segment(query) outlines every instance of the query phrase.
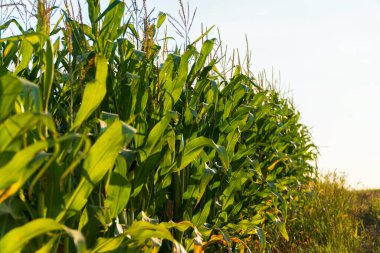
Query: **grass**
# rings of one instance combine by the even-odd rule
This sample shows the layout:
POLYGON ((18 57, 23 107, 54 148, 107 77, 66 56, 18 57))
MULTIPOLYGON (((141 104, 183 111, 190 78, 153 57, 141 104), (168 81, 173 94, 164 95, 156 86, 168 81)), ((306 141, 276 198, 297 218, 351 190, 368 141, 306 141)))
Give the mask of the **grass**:
POLYGON ((321 178, 316 184, 311 187, 311 191, 305 198, 301 200, 301 204, 293 205, 289 206, 289 219, 287 225, 288 232, 291 236, 288 242, 278 238, 273 245, 273 252, 312 252, 353 253, 361 252, 376 253, 380 252, 380 190, 354 190, 345 188, 345 177, 335 173, 331 173, 321 177, 321 178))

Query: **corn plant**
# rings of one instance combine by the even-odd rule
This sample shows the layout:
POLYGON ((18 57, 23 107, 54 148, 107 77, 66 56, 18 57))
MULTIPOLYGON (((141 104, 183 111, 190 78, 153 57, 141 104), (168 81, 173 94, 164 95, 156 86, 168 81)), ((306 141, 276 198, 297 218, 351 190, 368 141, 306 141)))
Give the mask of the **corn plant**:
MULTIPOLYGON (((268 229, 276 229, 286 239, 287 204, 292 195, 313 179, 316 151, 307 128, 299 122, 299 114, 289 100, 282 97, 275 89, 266 87, 263 80, 244 74, 240 66, 233 67, 233 76, 229 78, 218 72, 218 59, 211 54, 215 48, 216 39, 207 39, 200 43, 208 32, 192 43, 185 43, 185 48, 166 55, 164 61, 160 55, 161 45, 156 38, 157 31, 165 21, 167 15, 163 13, 151 21, 145 14, 142 31, 131 22, 130 6, 119 0, 111 0, 106 8, 101 8, 99 0, 87 0, 89 24, 76 17, 68 4, 61 8, 61 18, 52 28, 47 17, 55 7, 42 0, 38 3, 37 28, 26 31, 20 29, 21 35, 0 39, 1 58, 0 81, 0 249, 4 252, 119 252, 213 252, 220 250, 251 252, 252 249, 270 250, 270 239, 266 239, 268 229)), ((8 24, 0 24, 0 29, 8 29, 8 24)))

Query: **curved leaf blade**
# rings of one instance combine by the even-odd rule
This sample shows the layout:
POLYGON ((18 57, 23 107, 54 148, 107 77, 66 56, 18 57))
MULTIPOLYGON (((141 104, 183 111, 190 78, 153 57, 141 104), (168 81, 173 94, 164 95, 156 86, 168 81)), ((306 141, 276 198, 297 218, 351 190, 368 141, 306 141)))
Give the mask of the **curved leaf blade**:
POLYGON ((114 165, 117 157, 122 147, 128 144, 132 139, 135 133, 135 130, 118 120, 115 121, 99 138, 91 148, 83 164, 84 169, 83 173, 84 173, 77 188, 66 198, 65 205, 65 209, 58 215, 57 220, 59 221, 65 218, 68 211, 76 212, 83 208, 86 205, 88 198, 94 187, 114 165))
POLYGON ((77 252, 86 252, 84 237, 80 232, 76 230, 70 229, 52 219, 47 219, 43 218, 34 220, 22 226, 16 228, 12 230, 0 239, 0 248, 2 253, 8 253, 21 252, 21 251, 31 239, 44 234, 48 232, 59 230, 64 230, 72 237, 77 248, 77 252))
POLYGON ((106 94, 106 82, 108 70, 107 59, 103 56, 96 56, 96 78, 95 82, 88 83, 85 88, 81 105, 76 118, 72 127, 74 129, 80 126, 99 106, 104 98, 106 94))

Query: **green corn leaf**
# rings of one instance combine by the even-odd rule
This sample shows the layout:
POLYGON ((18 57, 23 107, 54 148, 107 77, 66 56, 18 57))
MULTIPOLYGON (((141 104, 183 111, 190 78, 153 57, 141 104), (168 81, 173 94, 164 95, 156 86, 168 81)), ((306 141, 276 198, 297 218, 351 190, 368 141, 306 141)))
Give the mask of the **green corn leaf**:
POLYGON ((227 153, 225 148, 222 146, 215 144, 211 139, 204 137, 199 137, 192 140, 188 143, 186 144, 181 156, 180 156, 178 161, 180 165, 176 170, 180 170, 184 168, 194 160, 201 152, 205 146, 207 146, 216 149, 218 153, 220 159, 223 165, 225 170, 228 170, 229 166, 229 161, 227 153))
POLYGON ((195 226, 199 227, 203 225, 207 220, 208 217, 210 213, 211 205, 213 200, 211 199, 205 203, 205 204, 198 212, 194 214, 192 218, 192 222, 195 226))
MULTIPOLYGON (((0 121, 4 119, 10 112, 14 106, 14 103, 16 99, 20 94, 23 90, 23 87, 21 83, 17 78, 10 75, 5 75, 0 78, 0 121)), ((2 144, 0 141, 0 145, 2 144)))
POLYGON ((199 193, 196 201, 195 208, 199 203, 199 202, 203 196, 204 193, 208 184, 212 179, 213 177, 216 173, 216 171, 211 168, 206 164, 205 165, 204 174, 203 174, 201 179, 199 189, 199 193))
MULTIPOLYGON (((153 238, 157 238, 166 239, 174 243, 177 248, 182 248, 172 235, 169 230, 170 229, 174 228, 180 231, 184 231, 190 228, 194 228, 194 226, 191 222, 187 221, 176 223, 172 221, 168 222, 164 222, 157 225, 144 221, 138 221, 126 230, 123 235, 115 238, 98 238, 94 247, 89 251, 90 253, 101 252, 109 252, 118 249, 122 243, 125 239, 125 235, 127 235, 131 238, 129 240, 134 242, 141 246, 146 245, 146 240, 150 240, 153 238)), ((181 252, 186 252, 184 251, 178 251, 181 252)))
POLYGON ((167 15, 166 13, 160 12, 157 19, 157 29, 159 29, 162 25, 166 19, 167 15))
POLYGON ((112 238, 100 238, 102 237, 97 238, 95 245, 90 251, 89 249, 89 253, 102 253, 111 252, 118 249, 122 243, 125 239, 125 237, 123 236, 118 236, 120 237, 112 238))
POLYGON ((169 110, 171 110, 176 103, 180 97, 187 79, 188 71, 188 62, 190 58, 194 53, 194 49, 189 49, 184 53, 180 59, 180 63, 178 69, 178 73, 173 81, 172 78, 172 73, 173 69, 171 64, 169 64, 163 68, 161 74, 167 77, 166 80, 161 80, 160 82, 164 83, 163 88, 165 91, 165 101, 163 107, 163 113, 165 113, 169 110))
POLYGON ((240 76, 235 77, 222 89, 221 94, 222 96, 226 96, 230 94, 236 87, 240 87, 241 86, 241 82, 244 78, 244 76, 242 75, 238 75, 240 76))
POLYGON ((96 39, 94 35, 91 27, 85 24, 80 24, 75 21, 72 22, 78 23, 76 25, 76 26, 81 28, 83 33, 87 36, 92 40, 95 41, 96 39))
POLYGON ((121 28, 120 24, 123 16, 125 7, 125 3, 119 0, 111 0, 109 5, 104 11, 97 19, 95 22, 99 21, 100 19, 104 18, 103 24, 96 42, 99 47, 98 51, 102 53, 106 56, 109 56, 111 52, 114 42, 117 38, 119 28, 121 28))
POLYGON ((45 67, 45 71, 43 77, 43 81, 42 98, 45 104, 45 112, 47 112, 48 111, 50 96, 52 88, 53 81, 54 75, 54 65, 53 60, 54 60, 52 44, 51 43, 50 38, 46 38, 46 47, 45 52, 43 55, 43 59, 45 67))
POLYGON ((191 46, 195 45, 196 43, 209 34, 209 32, 216 26, 214 25, 212 26, 205 32, 191 43, 191 46))
MULTIPOLYGON (((94 22, 98 22, 100 20, 108 14, 109 18, 111 18, 110 16, 115 13, 110 13, 116 6, 120 4, 125 4, 122 1, 118 0, 111 0, 109 5, 100 15, 94 22)), ((105 23, 107 23, 106 21, 105 23)))
POLYGON ((197 60, 194 64, 192 68, 188 77, 188 83, 191 84, 192 84, 194 80, 200 73, 200 72, 213 48, 215 43, 215 39, 211 39, 213 40, 207 40, 203 43, 200 54, 197 60))
POLYGON ((84 175, 81 179, 77 187, 72 194, 68 195, 65 200, 65 209, 58 215, 57 220, 59 221, 65 218, 67 212, 72 211, 76 212, 83 208, 87 202, 88 198, 94 187, 114 165, 116 159, 122 147, 128 144, 132 139, 135 133, 134 129, 117 120, 99 137, 99 138, 91 148, 83 164, 84 170, 84 175))
POLYGON ((161 225, 164 225, 167 229, 171 229, 174 228, 182 232, 184 232, 188 229, 191 228, 195 228, 194 224, 191 223, 193 222, 187 221, 176 222, 170 221, 168 222, 162 222, 161 225))
POLYGON ((168 112, 152 129, 147 137, 145 144, 139 153, 140 157, 140 161, 142 162, 144 161, 151 155, 152 151, 156 145, 161 139, 165 132, 172 118, 178 117, 176 112, 168 112))
POLYGON ((89 11, 88 10, 89 16, 89 18, 92 23, 94 23, 98 21, 98 18, 100 14, 100 0, 87 0, 88 7, 89 11))
POLYGON ((33 44, 34 49, 40 51, 38 52, 43 52, 42 59, 44 64, 44 68, 42 84, 42 98, 45 107, 44 107, 47 112, 50 96, 50 94, 52 87, 54 72, 53 56, 53 52, 52 45, 50 39, 45 35, 41 33, 27 33, 21 36, 16 36, 3 39, 0 39, 0 42, 7 41, 22 41, 27 40, 32 46, 33 44), (46 47, 44 50, 43 48, 46 42, 46 47))
POLYGON ((111 175, 110 184, 108 188, 108 192, 107 197, 105 201, 105 208, 108 208, 110 213, 111 218, 116 218, 122 211, 126 205, 128 203, 131 191, 131 183, 128 179, 126 175, 127 175, 127 162, 123 156, 119 155, 116 161, 116 165, 114 170, 111 175))
POLYGON ((26 111, 31 110, 35 113, 40 113, 42 112, 42 108, 43 102, 41 96, 39 87, 35 84, 27 80, 22 78, 18 78, 18 79, 22 84, 24 87, 23 97, 24 101, 24 107, 26 111))
POLYGON ((44 123, 52 133, 56 133, 55 126, 53 121, 50 115, 40 114, 36 114, 27 112, 22 114, 17 114, 11 117, 4 121, 4 123, 0 125, 0 152, 7 150, 11 143, 21 137, 21 135, 33 129, 40 123, 44 123))
POLYGON ((10 42, 6 43, 6 47, 1 51, 3 51, 2 56, 2 63, 1 68, 3 72, 6 68, 9 68, 14 61, 14 60, 17 56, 19 45, 18 41, 8 41, 10 42))
POLYGON ((175 228, 181 230, 186 229, 193 226, 190 222, 176 223, 171 222, 167 223, 161 223, 156 225, 145 221, 137 221, 124 231, 123 235, 115 238, 98 238, 95 246, 90 251, 91 253, 100 252, 109 252, 118 249, 121 245, 127 234, 130 239, 128 241, 133 243, 134 247, 139 246, 146 246, 146 241, 155 238, 165 239, 173 243, 175 248, 179 250, 175 252, 186 252, 183 247, 178 243, 168 229, 171 228, 175 228))
POLYGON ((33 45, 27 40, 22 40, 21 45, 20 53, 22 57, 22 58, 21 62, 17 65, 15 72, 15 74, 17 74, 28 67, 28 65, 33 55, 33 50, 34 52, 33 45))
POLYGON ((38 219, 30 222, 22 226, 16 228, 12 230, 2 237, 0 241, 0 247, 2 252, 7 253, 21 252, 21 251, 26 245, 30 240, 38 236, 54 230, 63 230, 63 226, 55 221, 50 219, 38 219))
MULTIPOLYGON (((159 84, 163 85, 165 93, 165 100, 169 99, 167 97, 171 99, 170 94, 172 93, 174 85, 174 80, 173 71, 175 67, 175 62, 177 62, 179 57, 176 55, 170 54, 165 61, 162 66, 159 73, 159 84)), ((166 101, 167 104, 170 101, 166 101)), ((167 109, 170 106, 166 106, 167 109)), ((173 105, 173 103, 170 104, 173 105)), ((165 113, 165 111, 162 112, 165 113)))
POLYGON ((42 154, 39 156, 36 154, 48 146, 47 142, 42 141, 29 146, 26 148, 16 153, 16 155, 4 166, 0 170, 0 178, 3 178, 0 182, 0 203, 18 191, 23 185, 30 176, 38 169, 41 164, 41 161, 45 160, 46 155, 42 154), (32 162, 32 161, 33 159, 36 159, 32 162))
POLYGON ((62 11, 66 19, 67 25, 68 26, 70 27, 71 31, 71 41, 70 39, 72 46, 72 53, 77 56, 85 54, 85 52, 88 47, 88 43, 85 36, 85 32, 86 28, 76 21, 73 20, 67 12, 63 11, 62 11))
POLYGON ((96 56, 96 78, 95 82, 88 83, 85 88, 81 106, 79 110, 76 118, 72 127, 72 128, 76 128, 80 126, 98 107, 100 105, 106 94, 106 82, 108 70, 107 61, 106 57, 100 56, 96 56))
POLYGON ((153 172, 156 167, 160 162, 162 158, 162 153, 160 149, 159 151, 152 153, 142 164, 139 170, 136 171, 134 182, 133 181, 134 186, 134 190, 132 196, 132 197, 136 197, 141 191, 143 186, 146 182, 146 180, 151 173, 153 172))
POLYGON ((11 19, 7 21, 1 25, 0 26, 0 31, 7 29, 11 24, 15 24, 22 33, 24 33, 24 29, 23 28, 18 22, 16 19, 11 19))
POLYGON ((131 240, 136 241, 142 245, 145 241, 145 240, 153 238, 159 238, 166 239, 172 242, 176 242, 173 236, 170 232, 165 226, 164 224, 160 224, 156 225, 148 222, 143 221, 140 221, 133 223, 131 227, 128 228, 124 233, 130 235, 131 239, 131 240))
POLYGON ((191 98, 189 105, 190 108, 194 108, 201 102, 200 98, 203 93, 203 90, 207 88, 205 87, 208 87, 210 83, 210 80, 208 79, 203 79, 196 82, 195 87, 194 93, 191 98))
POLYGON ((222 202, 222 210, 225 211, 231 206, 234 204, 235 196, 234 197, 236 190, 236 185, 234 184, 239 183, 235 181, 232 183, 231 181, 228 185, 224 190, 221 197, 220 198, 222 202))
POLYGON ((127 26, 127 27, 131 32, 133 35, 135 39, 139 39, 139 35, 135 27, 132 23, 129 23, 127 26))
POLYGON ((239 127, 243 127, 248 118, 249 114, 248 112, 252 110, 253 108, 249 106, 240 106, 233 114, 228 116, 228 119, 224 121, 222 125, 220 126, 220 130, 225 133, 230 133, 230 132, 235 130, 239 127))
POLYGON ((54 220, 50 219, 36 219, 22 226, 16 228, 12 230, 0 239, 0 248, 2 253, 9 253, 20 252, 27 244, 30 240, 36 237, 52 231, 61 230, 65 231, 72 237, 77 248, 77 252, 83 253, 86 252, 84 237, 78 231, 70 229, 54 220))

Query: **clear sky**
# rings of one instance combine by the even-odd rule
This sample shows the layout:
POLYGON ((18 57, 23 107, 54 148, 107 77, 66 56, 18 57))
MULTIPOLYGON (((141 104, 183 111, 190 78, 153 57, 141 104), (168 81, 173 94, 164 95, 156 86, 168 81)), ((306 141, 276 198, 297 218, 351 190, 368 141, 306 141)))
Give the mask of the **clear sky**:
MULTIPOLYGON (((201 22, 209 26, 216 25, 220 28, 222 39, 231 48, 245 49, 245 34, 247 34, 253 54, 253 69, 255 74, 264 69, 270 72, 274 69, 275 75, 281 74, 281 89, 290 92, 298 109, 301 113, 303 122, 311 127, 315 143, 320 147, 319 167, 321 171, 336 170, 347 174, 350 185, 357 188, 380 188, 380 10, 380 0, 320 0, 316 1, 306 0, 191 0, 190 8, 198 8, 193 34, 199 35, 201 22)), ((178 9, 178 2, 174 0, 149 0, 148 5, 156 10, 176 14, 178 9)))

